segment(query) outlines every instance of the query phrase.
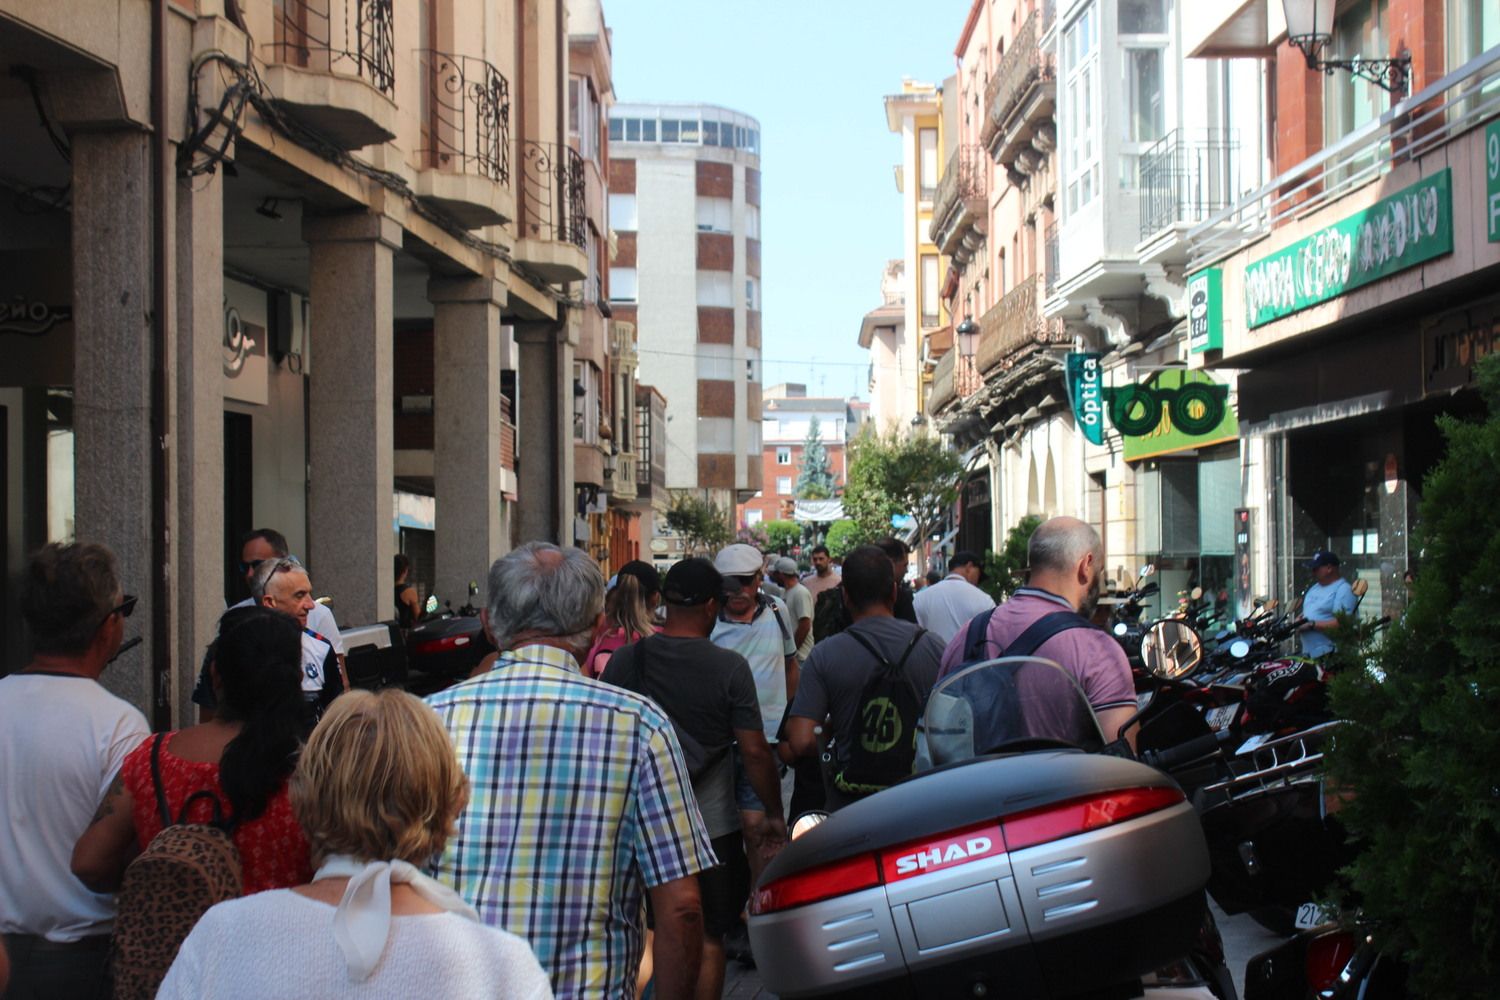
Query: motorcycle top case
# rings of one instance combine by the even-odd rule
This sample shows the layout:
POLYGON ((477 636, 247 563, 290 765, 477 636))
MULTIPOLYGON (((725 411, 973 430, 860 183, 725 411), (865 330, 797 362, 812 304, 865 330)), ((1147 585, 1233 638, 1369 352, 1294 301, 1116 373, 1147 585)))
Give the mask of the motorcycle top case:
POLYGON ((766 869, 752 900, 750 938, 766 986, 780 996, 944 996, 1067 997, 1112 990, 1189 952, 1203 918, 1209 859, 1198 817, 1171 779, 1145 764, 1115 757, 1061 750, 976 758, 926 772, 846 808, 787 846, 766 869))

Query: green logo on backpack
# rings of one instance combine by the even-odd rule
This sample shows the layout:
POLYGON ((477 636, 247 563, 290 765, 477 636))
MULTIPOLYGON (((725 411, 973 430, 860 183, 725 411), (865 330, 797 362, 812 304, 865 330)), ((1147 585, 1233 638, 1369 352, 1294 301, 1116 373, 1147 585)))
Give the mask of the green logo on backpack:
POLYGON ((883 753, 895 747, 900 740, 903 730, 900 711, 889 697, 877 697, 864 705, 859 741, 861 747, 869 753, 883 753))

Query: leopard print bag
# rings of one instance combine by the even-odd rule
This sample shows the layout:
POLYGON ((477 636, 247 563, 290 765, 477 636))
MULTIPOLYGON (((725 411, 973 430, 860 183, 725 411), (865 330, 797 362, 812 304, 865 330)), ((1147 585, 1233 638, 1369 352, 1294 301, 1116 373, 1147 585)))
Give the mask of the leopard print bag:
POLYGON ((164 827, 126 869, 119 894, 110 962, 114 1000, 152 1000, 190 930, 207 909, 214 904, 243 895, 241 860, 231 837, 233 823, 224 821, 221 803, 212 791, 200 791, 190 796, 174 822, 170 815, 160 777, 159 753, 164 736, 156 735, 151 752, 152 774, 164 827), (185 820, 194 801, 203 796, 213 804, 214 818, 210 823, 190 823, 185 820))

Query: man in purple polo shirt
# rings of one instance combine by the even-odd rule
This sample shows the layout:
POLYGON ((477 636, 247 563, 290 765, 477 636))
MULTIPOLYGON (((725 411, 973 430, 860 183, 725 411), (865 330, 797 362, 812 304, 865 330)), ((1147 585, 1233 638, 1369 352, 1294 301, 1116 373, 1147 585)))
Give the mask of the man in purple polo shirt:
MULTIPOLYGON (((1070 517, 1057 517, 1044 522, 1032 536, 1028 549, 1029 581, 992 613, 982 654, 986 657, 998 656, 1041 617, 1063 609, 1091 618, 1100 596, 1104 550, 1098 533, 1088 524, 1070 517)), ((1127 658, 1118 643, 1104 631, 1093 627, 1074 627, 1058 633, 1041 644, 1033 655, 1056 662, 1075 678, 1097 716, 1106 739, 1114 739, 1120 727, 1136 710, 1134 685, 1127 658)), ((963 660, 967 629, 960 629, 945 648, 939 678, 951 674, 963 660)))

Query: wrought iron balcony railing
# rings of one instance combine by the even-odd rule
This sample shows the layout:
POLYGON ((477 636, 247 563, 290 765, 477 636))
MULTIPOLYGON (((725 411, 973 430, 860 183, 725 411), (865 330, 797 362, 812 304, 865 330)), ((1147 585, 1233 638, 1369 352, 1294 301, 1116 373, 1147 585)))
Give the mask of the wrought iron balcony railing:
POLYGON ((361 78, 389 97, 394 91, 394 53, 393 0, 279 0, 273 6, 273 39, 270 47, 275 61, 287 65, 324 72, 353 74, 361 78))
POLYGON ((981 140, 988 149, 998 132, 1007 128, 1024 99, 1036 84, 1055 80, 1055 58, 1050 51, 1043 51, 1038 44, 1039 34, 1045 28, 1038 11, 1033 11, 1017 34, 1002 58, 998 69, 987 85, 985 96, 986 119, 981 132, 981 140))
POLYGON ((583 160, 579 153, 567 145, 527 141, 520 148, 523 208, 525 212, 525 236, 550 241, 571 243, 581 249, 586 247, 586 202, 583 160))
POLYGON ((975 360, 979 372, 986 373, 1010 359, 1030 345, 1066 344, 1071 340, 1061 319, 1045 319, 1041 313, 1039 297, 1040 283, 1038 276, 1033 275, 1014 287, 980 318, 980 338, 975 360))
POLYGON ((508 80, 493 65, 482 59, 430 50, 420 50, 426 92, 423 110, 421 163, 437 169, 476 173, 503 184, 509 184, 509 132, 510 100, 508 80))
POLYGON ((1230 206, 1239 192, 1237 170, 1239 145, 1236 130, 1211 129, 1195 130, 1176 129, 1163 138, 1140 156, 1140 193, 1141 239, 1145 239, 1176 223, 1197 223, 1230 206))
POLYGON ((966 145, 954 149, 936 190, 928 237, 945 253, 952 253, 951 248, 945 244, 963 236, 964 223, 969 215, 976 219, 982 215, 987 189, 989 159, 982 147, 966 145))

